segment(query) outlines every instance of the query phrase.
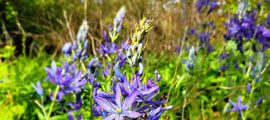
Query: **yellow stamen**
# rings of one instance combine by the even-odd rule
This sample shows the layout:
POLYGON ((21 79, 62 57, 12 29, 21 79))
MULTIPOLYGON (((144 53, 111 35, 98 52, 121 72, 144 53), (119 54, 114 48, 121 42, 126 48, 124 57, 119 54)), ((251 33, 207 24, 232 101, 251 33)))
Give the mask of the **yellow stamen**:
POLYGON ((118 108, 116 109, 117 113, 121 113, 121 110, 118 108))
POLYGON ((133 85, 133 81, 131 79, 130 83, 131 82, 130 84, 133 85))

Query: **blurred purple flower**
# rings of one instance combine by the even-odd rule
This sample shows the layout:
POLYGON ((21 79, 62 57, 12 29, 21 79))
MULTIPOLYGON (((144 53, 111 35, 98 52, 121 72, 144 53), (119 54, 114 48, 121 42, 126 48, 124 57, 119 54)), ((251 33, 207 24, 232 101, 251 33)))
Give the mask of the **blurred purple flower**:
POLYGON ((262 97, 254 103, 256 104, 254 105, 257 105, 261 103, 265 98, 266 97, 262 97))
POLYGON ((81 96, 79 93, 76 98, 76 102, 75 103, 69 102, 66 104, 75 108, 72 109, 68 111, 73 112, 74 112, 81 108, 83 106, 81 96))
MULTIPOLYGON (((68 120, 74 120, 74 115, 73 117, 72 113, 69 112, 68 115, 68 120)), ((80 114, 79 113, 78 118, 77 120, 80 120, 84 117, 82 116, 84 115, 80 114)))
POLYGON ((35 86, 32 82, 32 85, 37 93, 41 96, 43 96, 44 95, 43 90, 43 89, 39 80, 37 80, 37 86, 35 86))
POLYGON ((250 94, 251 90, 251 84, 249 82, 247 85, 247 93, 250 94))
POLYGON ((234 101, 229 100, 229 101, 234 108, 233 109, 229 109, 229 111, 242 111, 247 109, 249 108, 247 108, 250 103, 248 104, 243 105, 241 101, 241 96, 238 96, 238 102, 236 103, 232 102, 234 101))

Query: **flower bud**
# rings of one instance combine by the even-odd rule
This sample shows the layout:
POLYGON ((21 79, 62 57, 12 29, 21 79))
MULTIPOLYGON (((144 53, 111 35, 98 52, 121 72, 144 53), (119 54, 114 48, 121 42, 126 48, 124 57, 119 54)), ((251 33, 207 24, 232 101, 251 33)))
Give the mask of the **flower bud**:
POLYGON ((80 59, 82 56, 83 49, 79 49, 78 54, 77 52, 77 57, 80 59))
POLYGON ((62 48, 62 52, 66 54, 70 54, 72 50, 72 46, 70 42, 66 43, 65 43, 62 48))
POLYGON ((76 42, 74 42, 73 47, 74 50, 77 50, 78 46, 76 42))
POLYGON ((139 66, 139 70, 138 74, 141 76, 142 76, 144 72, 144 68, 142 63, 140 61, 139 66))
POLYGON ((137 66, 136 65, 138 54, 137 52, 132 58, 133 67, 137 66))
POLYGON ((88 40, 87 38, 84 42, 84 44, 83 48, 86 49, 88 48, 88 40))

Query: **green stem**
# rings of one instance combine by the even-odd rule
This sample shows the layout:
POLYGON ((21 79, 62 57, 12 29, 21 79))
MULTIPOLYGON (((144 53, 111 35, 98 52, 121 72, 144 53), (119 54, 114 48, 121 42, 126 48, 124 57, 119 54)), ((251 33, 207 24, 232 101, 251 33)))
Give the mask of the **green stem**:
POLYGON ((56 88, 55 92, 53 96, 52 104, 51 104, 49 112, 47 116, 46 120, 49 120, 50 119, 50 115, 52 111, 54 104, 56 98, 59 90, 60 89, 60 85, 59 84, 56 88))
POLYGON ((45 117, 47 117, 46 112, 43 105, 42 105, 36 100, 33 101, 41 108, 41 109, 45 117))
POLYGON ((245 118, 241 110, 240 112, 242 120, 245 120, 245 118))
POLYGON ((92 106, 91 107, 92 103, 92 98, 91 100, 93 93, 93 84, 92 86, 89 82, 90 92, 90 97, 89 95, 90 103, 90 107, 91 105, 90 110, 90 120, 93 120, 93 116, 92 109, 91 110, 92 106))
POLYGON ((184 120, 184 112, 186 99, 187 93, 187 86, 189 77, 189 73, 187 73, 186 85, 185 86, 185 91, 183 103, 182 110, 182 120, 184 120))

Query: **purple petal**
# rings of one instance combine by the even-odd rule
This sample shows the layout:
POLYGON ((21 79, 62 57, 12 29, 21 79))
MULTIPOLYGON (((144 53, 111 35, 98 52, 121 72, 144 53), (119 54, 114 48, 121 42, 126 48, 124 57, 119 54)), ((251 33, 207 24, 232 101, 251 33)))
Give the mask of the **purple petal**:
POLYGON ((167 100, 163 101, 146 101, 146 103, 157 104, 157 105, 161 105, 167 102, 167 100))
POLYGON ((234 108, 232 109, 227 110, 229 111, 238 111, 238 109, 234 108))
POLYGON ((84 117, 82 116, 84 115, 80 114, 79 113, 78 120, 80 120, 84 117))
POLYGON ((123 109, 121 108, 122 104, 122 95, 121 91, 120 86, 118 83, 116 86, 116 94, 115 99, 116 97, 116 103, 118 107, 118 108, 123 109))
POLYGON ((240 107, 242 105, 241 100, 241 96, 239 94, 238 99, 238 103, 237 103, 240 107))
POLYGON ((88 80, 81 80, 81 81, 77 83, 77 85, 78 87, 83 85, 88 82, 86 81, 88 80))
POLYGON ((143 114, 141 114, 137 112, 131 111, 127 111, 129 112, 124 112, 124 116, 128 117, 129 118, 137 118, 142 115, 143 114))
POLYGON ((134 102, 136 97, 137 97, 138 93, 135 89, 131 94, 132 95, 130 95, 125 99, 123 103, 123 107, 124 111, 127 111, 134 102))
POLYGON ((74 118, 72 114, 70 113, 68 113, 68 120, 74 120, 74 118))
POLYGON ((111 111, 115 113, 116 113, 116 107, 117 106, 113 105, 114 104, 110 102, 105 99, 103 99, 100 97, 94 97, 94 99, 100 107, 101 107, 108 112, 112 112, 111 111))
POLYGON ((257 105, 261 103, 264 99, 266 97, 263 97, 261 98, 255 102, 255 105, 257 105))
POLYGON ((231 100, 229 99, 230 104, 231 104, 235 107, 238 105, 236 104, 231 100))
POLYGON ((56 72, 57 70, 56 62, 54 61, 52 61, 51 66, 53 71, 56 72))
POLYGON ((149 119, 149 120, 153 118, 155 116, 157 115, 155 114, 159 114, 157 113, 162 112, 162 108, 160 106, 159 108, 152 110, 149 114, 147 119, 149 119))
POLYGON ((113 115, 110 115, 103 119, 104 120, 110 120, 117 119, 115 118, 119 115, 115 114, 111 114, 113 115))
POLYGON ((151 93, 159 89, 159 86, 156 86, 149 89, 145 89, 147 90, 141 91, 142 96, 143 95, 146 95, 151 93))
POLYGON ((115 94, 108 93, 98 90, 97 91, 97 95, 103 98, 108 99, 116 97, 115 96, 115 94))

